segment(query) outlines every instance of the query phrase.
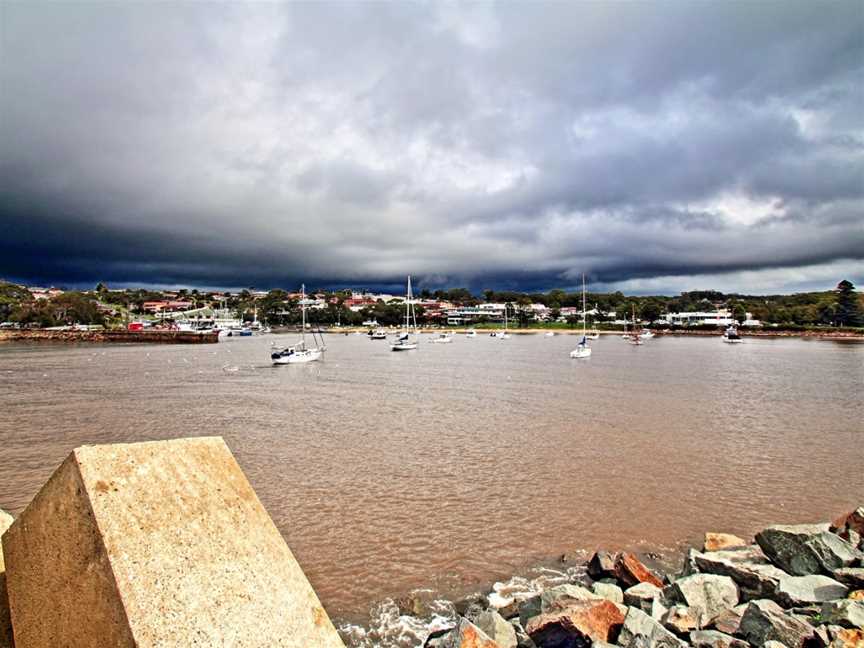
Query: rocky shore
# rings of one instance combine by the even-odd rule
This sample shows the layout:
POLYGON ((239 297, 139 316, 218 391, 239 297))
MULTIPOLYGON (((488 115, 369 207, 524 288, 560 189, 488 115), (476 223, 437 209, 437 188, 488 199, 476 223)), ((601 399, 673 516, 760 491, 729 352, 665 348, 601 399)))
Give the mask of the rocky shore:
POLYGON ((138 331, 116 330, 83 331, 65 330, 25 329, 8 329, 0 332, 0 341, 24 341, 78 343, 103 343, 108 342, 174 344, 190 344, 213 343, 218 342, 218 333, 201 334, 196 332, 161 330, 138 331))
POLYGON ((706 533, 702 549, 689 549, 677 574, 652 571, 634 554, 598 551, 585 563, 530 582, 524 579, 495 584, 492 589, 452 603, 435 599, 430 593, 421 591, 376 610, 376 619, 369 628, 344 625, 341 630, 348 646, 378 647, 481 648, 676 648, 864 648, 864 506, 831 523, 766 527, 750 541, 724 533, 706 533))

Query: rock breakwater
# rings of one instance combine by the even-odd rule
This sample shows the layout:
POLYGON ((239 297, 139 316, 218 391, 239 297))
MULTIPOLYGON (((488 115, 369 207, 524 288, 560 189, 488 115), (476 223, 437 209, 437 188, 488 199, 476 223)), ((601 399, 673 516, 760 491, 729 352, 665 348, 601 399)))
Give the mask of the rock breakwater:
POLYGON ((368 648, 589 648, 749 648, 864 648, 864 506, 828 524, 765 527, 752 542, 727 534, 707 532, 704 545, 683 555, 683 567, 676 572, 662 573, 648 568, 633 553, 597 551, 587 562, 556 570, 544 570, 534 579, 515 577, 457 602, 442 601, 426 589, 400 601, 387 601, 373 609, 373 623, 367 628, 345 624, 340 628, 347 645, 368 648))

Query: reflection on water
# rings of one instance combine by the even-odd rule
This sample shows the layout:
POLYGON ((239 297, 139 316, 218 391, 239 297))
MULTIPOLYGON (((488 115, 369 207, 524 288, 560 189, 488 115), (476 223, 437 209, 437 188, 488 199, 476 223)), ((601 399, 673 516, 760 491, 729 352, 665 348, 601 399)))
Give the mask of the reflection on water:
POLYGON ((658 338, 636 348, 611 335, 596 342, 590 360, 570 360, 573 337, 515 336, 508 341, 458 338, 450 345, 425 344, 415 353, 391 353, 386 344, 357 336, 329 336, 326 362, 273 368, 268 363, 271 336, 203 346, 92 346, 0 345, 0 507, 19 512, 70 450, 77 445, 213 434, 223 435, 332 614, 344 617, 364 612, 371 602, 424 585, 451 592, 488 582, 556 554, 598 547, 672 546, 712 528, 747 535, 766 523, 817 520, 864 502, 860 471, 864 458, 862 386, 864 346, 785 339, 749 339, 739 346, 702 338, 658 338))

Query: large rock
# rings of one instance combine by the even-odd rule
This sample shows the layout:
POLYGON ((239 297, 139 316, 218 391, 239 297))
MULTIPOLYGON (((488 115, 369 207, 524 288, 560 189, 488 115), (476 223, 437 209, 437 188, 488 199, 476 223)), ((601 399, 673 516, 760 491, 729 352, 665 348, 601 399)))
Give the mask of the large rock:
POLYGON ((633 586, 627 589, 623 595, 625 605, 638 608, 647 613, 650 614, 652 610, 654 600, 660 597, 662 590, 656 586, 648 582, 644 582, 633 586))
POLYGON ((830 530, 842 535, 843 530, 851 530, 855 532, 860 536, 864 536, 864 507, 860 507, 855 510, 843 516, 837 520, 831 525, 830 530))
POLYGON ((853 590, 860 589, 864 589, 864 567, 849 567, 835 570, 833 573, 834 578, 838 581, 848 586, 853 590))
POLYGON ((514 626, 504 619, 500 614, 493 610, 487 610, 479 614, 475 623, 486 635, 494 641, 502 648, 516 648, 518 643, 516 633, 514 626))
POLYGON ((775 602, 768 600, 757 600, 749 603, 742 617, 738 633, 750 643, 756 646, 763 646, 766 642, 771 640, 780 642, 789 648, 801 648, 808 639, 813 636, 814 630, 811 625, 788 614, 775 602))
POLYGON ((702 628, 712 619, 725 610, 735 607, 739 601, 739 592, 737 586, 731 577, 712 574, 695 574, 677 580, 664 591, 664 595, 668 601, 680 602, 698 612, 698 622, 702 628))
POLYGON ((747 604, 742 604, 730 609, 722 612, 712 619, 708 624, 722 633, 733 635, 738 633, 741 619, 747 607, 747 604))
POLYGON ((679 635, 686 635, 691 631, 700 628, 701 624, 699 618, 699 610, 681 605, 674 605, 667 610, 660 619, 661 624, 668 629, 679 635))
POLYGON ((17 648, 54 648, 65 645, 79 648, 231 645, 306 648, 343 648, 342 642, 305 575, 221 438, 199 438, 173 441, 80 447, 67 458, 3 537, 9 599, 17 648))
POLYGON ((787 577, 780 580, 777 590, 772 598, 783 607, 797 607, 815 604, 834 599, 844 598, 847 594, 848 588, 835 580, 823 575, 808 575, 810 576, 787 577))
POLYGON ((531 619, 526 626, 526 631, 536 644, 545 648, 566 647, 580 645, 588 646, 591 642, 600 641, 607 642, 615 640, 624 621, 624 615, 613 602, 605 600, 592 600, 571 603, 568 607, 560 611, 542 614, 531 619))
POLYGON ((695 648, 749 648, 749 644, 745 641, 736 638, 722 632, 714 630, 696 630, 689 633, 690 644, 695 648))
POLYGON ((448 634, 441 645, 442 648, 501 648, 497 643, 478 627, 465 618, 461 618, 456 628, 448 634))
POLYGON ((594 580, 600 580, 606 578, 617 578, 616 566, 617 554, 604 551, 596 551, 589 561, 587 567, 587 574, 594 580))
POLYGON ((686 648, 686 643, 677 638, 674 634, 665 628, 657 621, 638 609, 630 607, 628 611, 618 639, 618 645, 627 648, 686 648))
POLYGON ((707 532, 704 539, 703 548, 705 552, 724 550, 744 547, 748 545, 747 541, 735 535, 723 533, 707 532))
POLYGON ((544 613, 557 611, 566 607, 575 602, 602 600, 602 597, 581 586, 572 584, 564 584, 545 590, 540 596, 540 612, 544 613))
POLYGON ((830 645, 833 648, 864 648, 864 630, 860 629, 840 629, 837 633, 830 645))
POLYGON ((623 591, 615 584, 603 582, 596 582, 592 584, 592 591, 599 596, 618 604, 623 603, 624 599, 623 591))
POLYGON ((833 624, 847 628, 864 628, 864 602, 847 599, 826 602, 822 604, 821 616, 823 623, 833 624))
POLYGON ((776 565, 791 574, 799 576, 831 572, 836 569, 851 565, 861 557, 861 553, 852 545, 835 534, 830 532, 827 524, 814 525, 772 526, 765 529, 756 535, 756 541, 770 560, 776 565))
POLYGON ((623 552, 618 557, 615 564, 617 578, 628 588, 639 583, 646 582, 650 583, 660 588, 664 587, 662 581, 655 575, 631 553, 623 552))
POLYGON ((697 567, 701 572, 731 577, 738 586, 740 591, 740 599, 744 601, 771 597, 775 593, 781 579, 788 577, 787 573, 769 563, 764 554, 758 547, 749 547, 745 549, 702 553, 694 553, 692 558, 697 567))

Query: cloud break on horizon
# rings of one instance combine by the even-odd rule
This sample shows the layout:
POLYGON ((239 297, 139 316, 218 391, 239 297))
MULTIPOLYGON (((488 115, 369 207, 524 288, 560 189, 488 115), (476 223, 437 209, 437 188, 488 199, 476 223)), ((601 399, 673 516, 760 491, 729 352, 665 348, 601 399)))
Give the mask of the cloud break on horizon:
POLYGON ((864 4, 791 2, 520 3, 3 3, 0 7, 0 277, 34 283, 205 286, 396 285, 410 272, 422 285, 534 289, 577 286, 584 271, 594 287, 657 294, 700 288, 756 293, 832 288, 841 277, 864 283, 864 4))

